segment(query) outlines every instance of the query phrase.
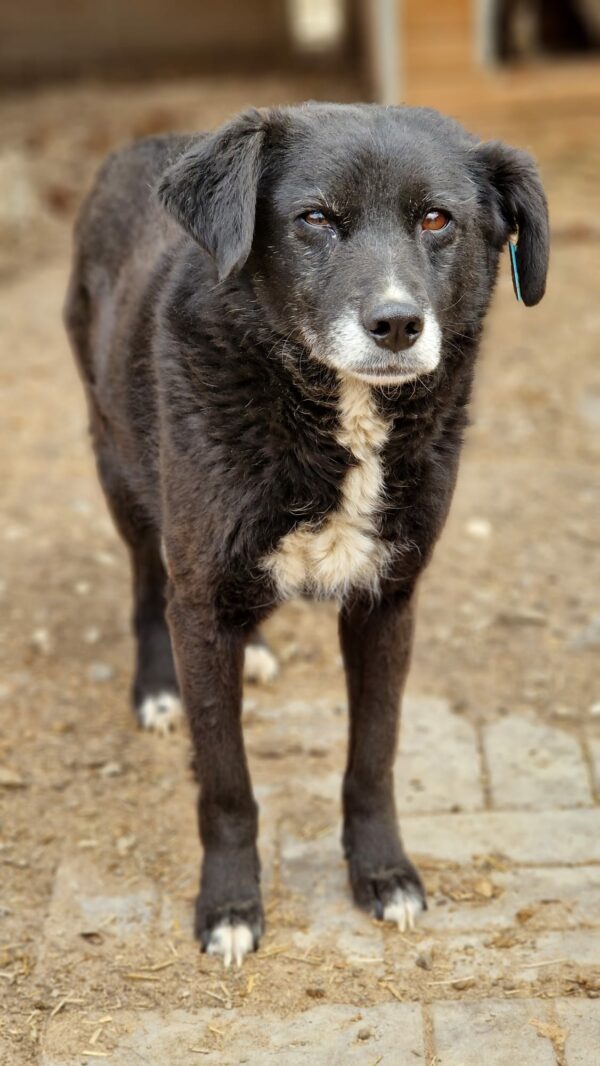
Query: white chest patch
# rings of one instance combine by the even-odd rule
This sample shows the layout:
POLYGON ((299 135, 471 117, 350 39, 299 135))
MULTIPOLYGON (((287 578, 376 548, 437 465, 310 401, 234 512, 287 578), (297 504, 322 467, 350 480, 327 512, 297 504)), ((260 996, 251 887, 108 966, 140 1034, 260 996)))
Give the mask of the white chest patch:
POLYGON ((389 429, 377 410, 370 385, 354 379, 343 378, 340 392, 340 428, 337 435, 338 442, 351 451, 356 461, 344 477, 339 508, 317 527, 309 523, 300 525, 280 541, 275 551, 262 561, 262 566, 270 572, 282 597, 287 598, 304 593, 341 600, 353 587, 376 591, 382 573, 389 559, 391 549, 378 539, 376 520, 382 504, 384 487, 381 454, 389 429))

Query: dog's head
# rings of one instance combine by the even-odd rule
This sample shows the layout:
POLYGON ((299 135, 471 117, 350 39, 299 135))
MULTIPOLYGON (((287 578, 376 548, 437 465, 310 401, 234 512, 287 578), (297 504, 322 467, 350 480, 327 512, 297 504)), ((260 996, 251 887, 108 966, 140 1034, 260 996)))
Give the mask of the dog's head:
POLYGON ((195 144, 165 173, 158 192, 163 203, 215 261, 220 281, 237 271, 248 276, 270 323, 280 334, 302 342, 323 364, 377 384, 394 384, 432 372, 441 363, 445 345, 476 333, 491 297, 499 253, 511 234, 518 234, 517 261, 523 302, 531 306, 543 297, 548 260, 548 222, 546 201, 535 164, 528 154, 498 142, 479 142, 454 122, 433 111, 408 108, 311 104, 295 108, 247 112, 195 144))

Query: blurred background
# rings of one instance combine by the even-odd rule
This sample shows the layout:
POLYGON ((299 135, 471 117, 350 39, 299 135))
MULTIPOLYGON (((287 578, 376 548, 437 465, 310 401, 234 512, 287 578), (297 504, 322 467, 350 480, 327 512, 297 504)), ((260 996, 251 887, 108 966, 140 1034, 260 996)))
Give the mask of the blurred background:
MULTIPOLYGON (((54 903, 54 949, 40 948, 35 931, 55 894, 54 873, 66 850, 97 877, 161 886, 184 909, 178 973, 196 974, 198 963, 187 928, 197 866, 192 787, 185 774, 187 746, 181 735, 165 746, 137 732, 127 705, 131 658, 128 560, 107 516, 87 440, 84 402, 61 324, 72 221, 97 166, 106 153, 124 141, 168 129, 210 129, 241 108, 316 99, 423 103, 455 116, 481 137, 500 137, 530 150, 538 160, 551 207, 552 257, 547 299, 531 311, 515 303, 506 255, 487 325, 467 443, 451 517, 423 585, 409 695, 444 700, 443 730, 468 736, 483 761, 472 809, 498 802, 490 732, 509 724, 508 777, 537 782, 525 807, 595 806, 600 792, 600 692, 594 667, 600 646, 599 560, 600 300, 600 0, 158 0, 1 0, 0 7, 0 738, 0 859, 5 910, 11 924, 0 963, 15 1010, 11 1039, 25 1063, 36 1047, 48 987, 67 995, 85 985, 100 1010, 116 977, 109 943, 70 939, 67 907, 60 928, 54 903)), ((306 841, 336 822, 345 733, 343 688, 332 605, 292 603, 269 622, 268 635, 283 664, 279 681, 246 697, 246 729, 253 774, 269 813, 306 841), (310 737, 293 715, 309 707, 310 737)), ((420 772, 407 768, 398 798, 400 812, 461 810, 456 791, 440 787, 447 775, 443 744, 416 730, 425 749, 420 772)), ((424 866, 435 900, 475 900, 467 868, 446 873, 424 866)), ((336 996, 355 1002, 380 995, 375 979, 349 969, 336 975, 336 996)), ((288 978, 281 962, 281 985, 259 984, 253 995, 269 1006, 284 994, 301 995, 305 971, 288 978)), ((125 1007, 153 994, 119 980, 118 994, 125 1007)), ((407 996, 430 976, 410 964, 407 996)), ((527 994, 544 994, 544 969, 530 975, 527 994)), ((489 991, 491 970, 483 961, 476 988, 489 991)), ((159 991, 180 995, 166 969, 159 991)))
MULTIPOLYGON (((120 141, 170 128, 208 128, 249 103, 260 105, 312 98, 430 105, 448 111, 486 136, 522 129, 521 139, 530 142, 555 171, 577 150, 581 135, 594 142, 589 120, 597 118, 600 75, 600 0, 312 0, 221 0, 217 5, 194 0, 105 0, 101 5, 93 0, 5 0, 0 7, 1 138, 0 143, 0 275, 28 262, 31 255, 55 254, 91 173, 104 154, 120 141)), ((568 168, 572 204, 568 214, 560 203, 554 220, 575 222, 575 186, 591 174, 584 157, 568 168)))

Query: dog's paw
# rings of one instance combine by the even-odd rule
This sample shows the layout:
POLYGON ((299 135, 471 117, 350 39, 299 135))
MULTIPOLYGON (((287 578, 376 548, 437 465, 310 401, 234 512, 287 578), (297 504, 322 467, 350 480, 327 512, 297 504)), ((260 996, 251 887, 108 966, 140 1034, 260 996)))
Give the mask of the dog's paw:
POLYGON ((420 876, 407 858, 394 867, 375 871, 351 868, 351 880, 354 897, 357 904, 380 920, 394 922, 402 932, 413 929, 419 915, 427 909, 426 895, 420 876))
POLYGON ((240 968, 247 954, 256 950, 258 943, 258 938, 252 928, 244 922, 234 924, 229 921, 224 921, 215 927, 206 934, 204 950, 209 954, 222 956, 225 968, 229 968, 233 961, 238 968, 240 968))
POLYGON ((382 917, 384 921, 395 923, 401 932, 414 929, 416 920, 427 906, 423 895, 413 884, 405 887, 397 887, 392 896, 383 906, 383 912, 382 917))
POLYGON ((164 736, 176 728, 182 717, 183 712, 180 698, 174 693, 166 691, 146 696, 137 709, 137 716, 142 728, 164 736))
POLYGON ((244 680, 264 684, 274 680, 280 671, 277 659, 273 652, 264 644, 251 644, 246 645, 244 663, 244 680))
POLYGON ((196 923, 196 934, 201 943, 202 950, 208 954, 221 956, 227 969, 234 962, 237 967, 241 966, 246 955, 258 948, 263 928, 263 914, 260 899, 249 901, 244 904, 204 912, 200 897, 197 904, 196 923))

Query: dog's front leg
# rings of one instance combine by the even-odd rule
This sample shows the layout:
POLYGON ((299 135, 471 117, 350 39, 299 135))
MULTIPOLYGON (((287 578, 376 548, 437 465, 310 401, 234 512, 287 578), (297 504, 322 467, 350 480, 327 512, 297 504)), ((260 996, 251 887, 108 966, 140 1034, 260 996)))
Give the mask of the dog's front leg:
POLYGON ((257 849, 257 806, 253 795, 244 747, 241 718, 244 635, 241 631, 223 627, 215 618, 212 606, 189 599, 174 586, 172 590, 168 613, 183 700, 189 719, 200 786, 199 807, 199 829, 204 852, 200 890, 196 910, 196 933, 205 952, 223 955, 226 966, 235 961, 239 966, 247 953, 256 948, 262 931, 263 919, 260 891, 260 867, 257 849))
POLYGON ((413 627, 412 597, 408 595, 384 599, 378 604, 359 602, 344 607, 340 614, 340 635, 347 680, 350 720, 349 750, 343 790, 344 818, 343 842, 355 902, 378 917, 398 922, 401 929, 412 926, 415 916, 426 906, 424 889, 419 874, 404 853, 396 818, 393 779, 401 696, 410 661, 413 627))

